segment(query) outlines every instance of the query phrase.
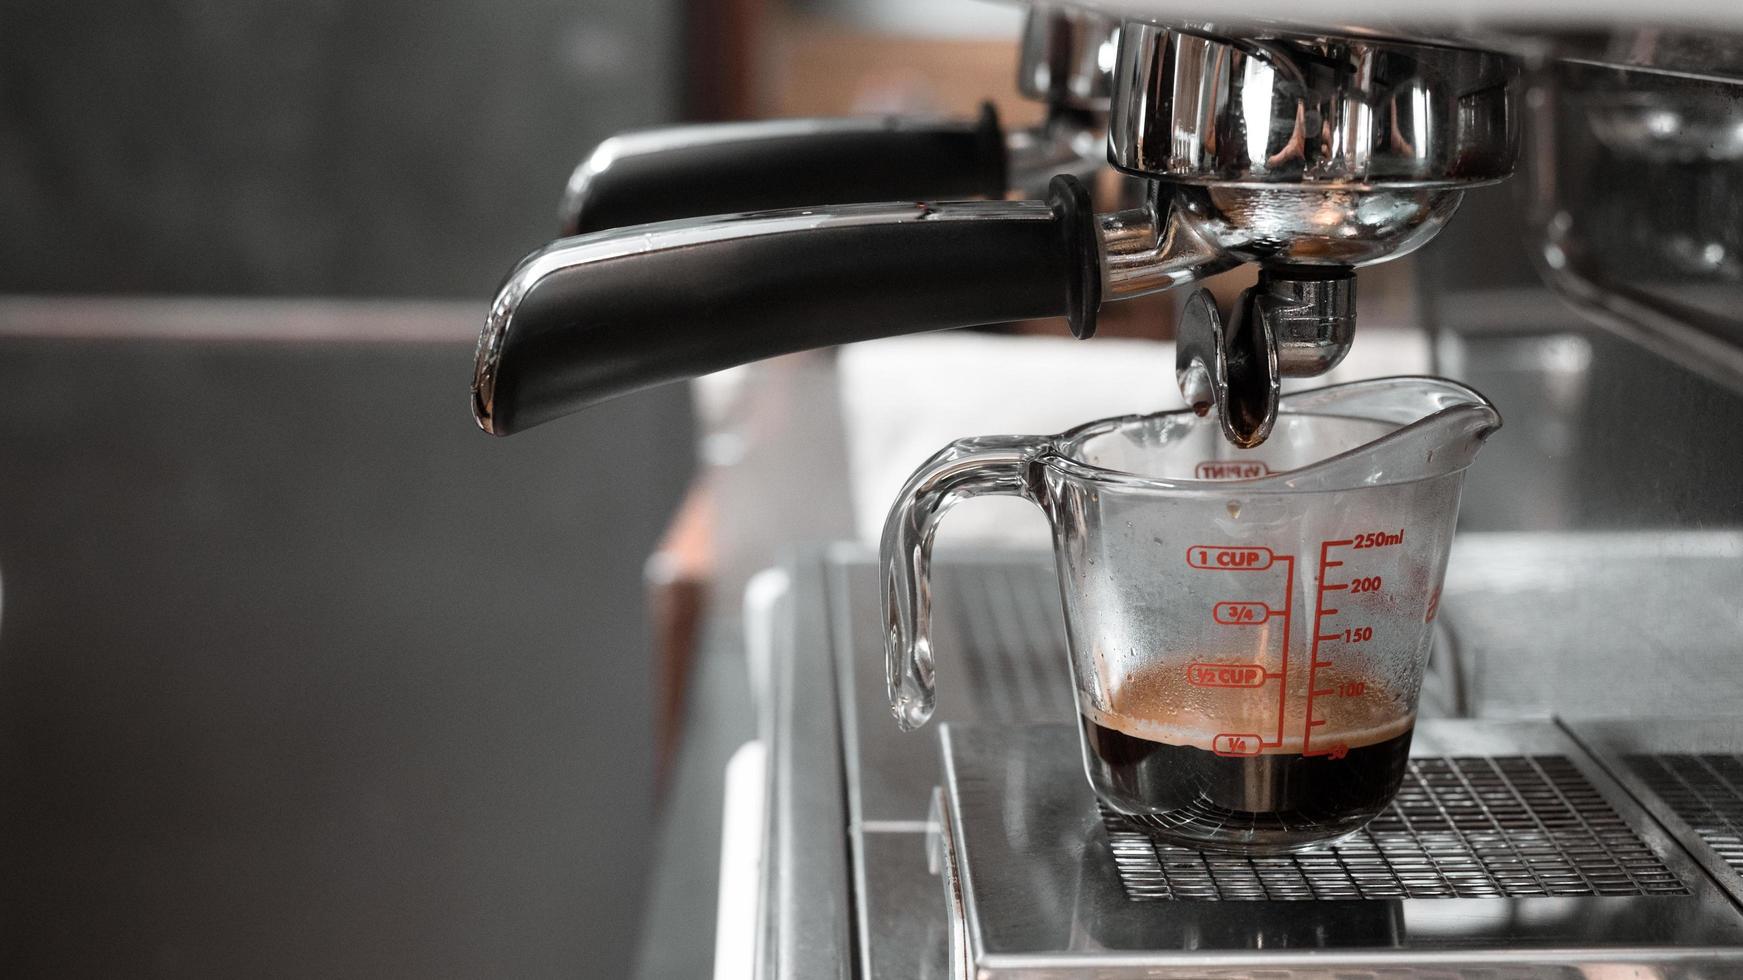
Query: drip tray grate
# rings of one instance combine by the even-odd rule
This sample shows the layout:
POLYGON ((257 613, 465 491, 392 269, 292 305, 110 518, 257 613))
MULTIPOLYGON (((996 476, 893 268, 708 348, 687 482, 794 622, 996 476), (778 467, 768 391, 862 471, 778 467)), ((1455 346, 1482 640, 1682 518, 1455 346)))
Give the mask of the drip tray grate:
POLYGON ((1626 761, 1648 786, 1731 868, 1743 875, 1743 755, 1725 754, 1642 754, 1628 756, 1626 761))
MULTIPOLYGON (((1351 838, 1320 850, 1273 857, 1249 857, 1208 853, 1156 841, 1105 808, 1101 815, 1126 896, 1133 901, 1200 900, 1272 900, 1687 895, 1687 887, 1618 815, 1568 758, 1556 754, 1484 757, 1416 757, 1393 804, 1351 838)), ((1729 839, 1735 844, 1743 815, 1743 799, 1730 781, 1729 839)))
POLYGON ((941 605, 940 628, 961 630, 947 642, 960 653, 975 702, 984 717, 1018 724, 1038 718, 1070 719, 1073 715, 1072 684, 1056 577, 1049 566, 940 566, 940 577, 950 577, 936 591, 951 598, 941 605))

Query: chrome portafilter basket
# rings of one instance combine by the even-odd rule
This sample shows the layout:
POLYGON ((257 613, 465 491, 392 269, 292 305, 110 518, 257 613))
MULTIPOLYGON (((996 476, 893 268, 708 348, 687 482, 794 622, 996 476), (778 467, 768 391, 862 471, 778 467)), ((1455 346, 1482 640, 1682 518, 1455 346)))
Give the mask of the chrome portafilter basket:
MULTIPOLYGON (((485 430, 504 435, 624 392, 782 353, 897 334, 1062 315, 1078 337, 1090 337, 1101 304, 1187 285, 1242 264, 1257 264, 1259 280, 1225 312, 1204 292, 1190 298, 1179 333, 1178 380, 1192 405, 1218 411, 1224 434, 1238 446, 1262 443, 1275 418, 1280 378, 1322 375, 1346 356, 1355 328, 1355 269, 1410 253, 1433 237, 1453 214, 1465 188, 1503 179, 1513 167, 1517 147, 1519 63, 1496 52, 1378 38, 1126 21, 1118 25, 1035 14, 1025 44, 1025 85, 1049 99, 1053 117, 1080 143, 1085 127, 1069 121, 1106 105, 1107 161, 1144 189, 1138 205, 1098 211, 1080 179, 1080 149, 1048 185, 1046 200, 833 204, 614 227, 558 241, 522 261, 500 291, 480 340, 473 390, 473 410, 485 430), (1095 71, 1116 34, 1112 71, 1095 71)), ((650 147, 637 173, 696 166, 695 149, 650 147)), ((1016 145, 982 140, 1006 167, 1019 158, 1016 145)), ((842 133, 819 133, 832 153, 847 146, 842 133)), ((970 167, 989 195, 1006 184, 970 167)), ((708 159, 744 161, 742 147, 708 159)), ((794 156, 807 140, 787 133, 794 156)))
POLYGON ((1259 281, 1226 313, 1202 290, 1189 299, 1179 329, 1177 372, 1189 405, 1218 408, 1226 436, 1242 447, 1262 443, 1274 421, 1280 378, 1318 376, 1346 356, 1355 334, 1355 268, 1408 254, 1430 240, 1457 210, 1464 188, 1501 180, 1511 172, 1516 154, 1518 65, 1495 53, 1395 41, 1319 35, 1219 35, 1147 24, 1126 24, 1122 34, 1110 123, 1109 158, 1114 167, 1153 180, 1152 210, 1209 253, 1259 265, 1259 281))

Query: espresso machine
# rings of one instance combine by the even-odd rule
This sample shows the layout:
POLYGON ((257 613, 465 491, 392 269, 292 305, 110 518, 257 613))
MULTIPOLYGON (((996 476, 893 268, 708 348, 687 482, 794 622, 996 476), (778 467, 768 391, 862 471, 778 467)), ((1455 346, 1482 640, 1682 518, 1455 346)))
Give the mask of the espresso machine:
POLYGON ((1363 831, 1328 848, 1265 856, 1201 851, 1161 841, 1101 807, 1082 779, 1058 576, 1050 556, 1019 549, 961 553, 939 564, 931 626, 944 684, 932 729, 904 734, 889 720, 884 655, 891 627, 877 554, 853 543, 808 550, 756 582, 745 613, 758 708, 757 827, 726 846, 752 850, 752 888, 722 901, 744 910, 750 975, 773 977, 1722 977, 1743 975, 1743 421, 1743 6, 1681 0, 1644 7, 1481 1, 1434 11, 1417 4, 1246 3, 1236 12, 1165 0, 1034 7, 1025 30, 1019 88, 1048 104, 1044 125, 1006 134, 990 112, 975 120, 806 120, 664 130, 612 139, 580 166, 563 199, 563 238, 521 261, 502 286, 480 338, 471 407, 485 431, 504 436, 640 388, 795 351, 910 333, 1054 316, 1091 344, 1104 305, 1171 289, 1183 297, 1168 387, 1215 419, 1232 447, 1271 439, 1286 387, 1334 370, 1355 345, 1360 270, 1414 254, 1417 307, 1433 370, 1487 392, 1509 421, 1466 485, 1461 532, 1431 608, 1435 644, 1402 790, 1363 831), (1255 277, 1228 305, 1198 287, 1210 277, 1246 266, 1255 277))

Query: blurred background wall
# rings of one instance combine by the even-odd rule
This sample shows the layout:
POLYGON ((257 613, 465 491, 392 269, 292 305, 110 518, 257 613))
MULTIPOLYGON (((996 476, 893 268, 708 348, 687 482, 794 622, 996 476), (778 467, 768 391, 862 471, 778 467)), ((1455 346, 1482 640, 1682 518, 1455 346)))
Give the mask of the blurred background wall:
POLYGON ((614 131, 671 121, 681 110, 683 13, 678 0, 304 0, 157 0, 141 4, 83 0, 13 0, 0 7, 0 248, 0 291, 40 291, 486 297, 515 257, 543 243, 551 231, 557 191, 583 152, 614 131))
MULTIPOLYGON (((647 392, 503 442, 479 435, 465 410, 473 343, 489 297, 514 261, 552 235, 557 196, 574 164, 610 133, 678 121, 879 112, 971 114, 989 97, 1012 127, 1041 115, 1014 92, 1016 4, 903 0, 340 0, 15 1, 0 6, 0 832, 0 976, 630 976, 704 975, 712 954, 713 856, 694 860, 673 841, 712 839, 714 781, 691 808, 656 802, 655 714, 685 698, 683 674, 653 668, 642 564, 665 534, 694 469, 692 408, 682 386, 647 392), (647 908, 696 907, 684 935, 638 934, 647 908), (656 851, 671 872, 648 881, 656 851)), ((741 530, 744 574, 772 547, 741 530)), ((710 596, 713 612, 730 616, 738 595, 710 596)), ((687 763, 717 775, 719 760, 704 753, 687 763)))
POLYGON ((685 11, 659 0, 340 0, 116 3, 21 0, 0 5, 0 850, 0 976, 625 976, 631 967, 654 817, 649 670, 640 573, 691 470, 690 406, 681 386, 644 394, 507 442, 475 430, 465 407, 473 344, 490 294, 513 261, 551 236, 555 202, 570 169, 599 138, 681 114, 685 11))

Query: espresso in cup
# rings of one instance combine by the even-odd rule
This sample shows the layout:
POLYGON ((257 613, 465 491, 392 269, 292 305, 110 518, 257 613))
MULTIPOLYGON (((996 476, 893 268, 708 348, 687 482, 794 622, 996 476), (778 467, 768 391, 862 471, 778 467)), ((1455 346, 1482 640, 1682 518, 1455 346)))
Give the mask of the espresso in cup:
POLYGON ((1079 706, 1088 776, 1101 799, 1139 826, 1249 851, 1297 848, 1305 835, 1328 840, 1359 828, 1388 805, 1407 771, 1409 747, 1415 721, 1414 698, 1403 699, 1376 680, 1342 679, 1338 689, 1352 693, 1321 696, 1313 706, 1310 736, 1304 699, 1279 699, 1249 688, 1195 686, 1178 663, 1163 663, 1130 674, 1111 687, 1108 707, 1079 706))

